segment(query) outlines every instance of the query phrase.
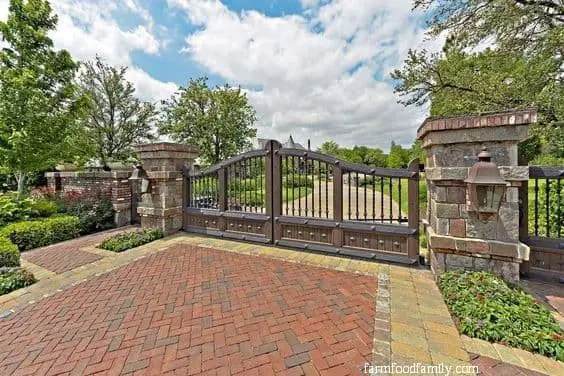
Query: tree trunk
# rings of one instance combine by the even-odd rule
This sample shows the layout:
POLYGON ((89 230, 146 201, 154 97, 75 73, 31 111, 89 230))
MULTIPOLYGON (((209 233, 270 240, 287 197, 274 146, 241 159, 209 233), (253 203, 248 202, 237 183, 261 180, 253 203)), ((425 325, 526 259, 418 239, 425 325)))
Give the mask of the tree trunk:
POLYGON ((17 183, 17 198, 20 199, 24 192, 26 177, 27 179, 27 173, 23 172, 19 172, 15 174, 15 176, 17 183))

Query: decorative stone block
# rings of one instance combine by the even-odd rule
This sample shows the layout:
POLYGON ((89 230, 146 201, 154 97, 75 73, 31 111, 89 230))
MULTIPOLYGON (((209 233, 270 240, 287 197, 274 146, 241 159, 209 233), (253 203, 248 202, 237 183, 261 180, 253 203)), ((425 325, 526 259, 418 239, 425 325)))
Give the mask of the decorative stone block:
POLYGON ((447 195, 447 201, 450 203, 458 203, 462 204, 466 202, 466 189, 463 187, 448 187, 446 197, 447 195))
POLYGON ((483 240, 479 240, 467 239, 466 242, 466 251, 470 253, 488 253, 489 249, 489 244, 487 241, 483 240))
POLYGON ((435 249, 455 249, 455 239, 451 237, 445 236, 435 235, 431 235, 429 239, 430 243, 430 246, 435 249))
POLYGON ((460 216, 459 212, 459 208, 457 204, 437 203, 435 203, 435 213, 438 218, 448 218, 446 219, 455 218, 459 218, 460 216))
POLYGON ((450 219, 449 222, 449 232, 448 230, 449 235, 456 237, 462 237, 466 236, 466 221, 463 219, 450 219))
POLYGON ((518 258, 518 245, 514 243, 508 243, 497 241, 492 241, 488 243, 490 248, 489 253, 493 255, 509 257, 514 258, 518 258))
POLYGON ((445 257, 445 261, 446 269, 449 270, 451 266, 463 268, 471 268, 473 265, 473 258, 469 256, 460 255, 454 254, 446 254, 445 257))

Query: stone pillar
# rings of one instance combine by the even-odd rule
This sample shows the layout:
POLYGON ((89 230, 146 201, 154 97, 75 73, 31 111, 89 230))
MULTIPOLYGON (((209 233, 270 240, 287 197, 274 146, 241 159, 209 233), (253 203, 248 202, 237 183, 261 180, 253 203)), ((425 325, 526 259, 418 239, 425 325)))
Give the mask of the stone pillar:
POLYGON ((530 109, 487 114, 478 116, 427 119, 418 130, 418 139, 422 140, 426 156, 425 170, 428 187, 428 207, 426 225, 431 266, 432 271, 437 274, 447 271, 466 269, 490 271, 512 282, 519 281, 519 264, 528 258, 529 248, 519 242, 519 202, 518 187, 528 182, 528 166, 518 166, 518 143, 527 138, 530 125, 536 121, 537 116, 536 111, 530 109), (479 219, 476 213, 471 210, 465 180, 468 176, 469 168, 477 161, 476 157, 483 147, 487 148, 492 157, 492 161, 498 165, 501 175, 509 184, 499 212, 494 218, 486 222, 479 219))
POLYGON ((183 206, 183 168, 185 164, 192 166, 198 154, 196 148, 188 145, 169 143, 156 143, 136 146, 134 150, 137 154, 150 179, 150 193, 143 194, 137 208, 138 213, 141 219, 141 227, 146 228, 158 228, 168 234, 176 232, 182 228, 183 206))

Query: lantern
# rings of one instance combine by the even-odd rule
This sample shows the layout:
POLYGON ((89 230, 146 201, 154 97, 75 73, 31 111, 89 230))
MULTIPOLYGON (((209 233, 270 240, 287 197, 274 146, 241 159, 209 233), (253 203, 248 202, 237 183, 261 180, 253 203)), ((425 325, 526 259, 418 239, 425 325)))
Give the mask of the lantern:
POLYGON ((477 212, 480 219, 488 220, 497 214, 504 196, 507 184, 500 174, 497 165, 491 161, 491 157, 486 148, 483 148, 478 157, 478 162, 473 165, 470 169, 468 179, 464 180, 467 184, 470 198, 471 210, 477 212))
POLYGON ((129 180, 135 181, 139 181, 141 182, 140 189, 140 193, 144 194, 145 193, 149 193, 150 189, 149 183, 150 183, 148 174, 147 174, 146 170, 143 169, 142 165, 139 165, 135 166, 134 170, 129 180))

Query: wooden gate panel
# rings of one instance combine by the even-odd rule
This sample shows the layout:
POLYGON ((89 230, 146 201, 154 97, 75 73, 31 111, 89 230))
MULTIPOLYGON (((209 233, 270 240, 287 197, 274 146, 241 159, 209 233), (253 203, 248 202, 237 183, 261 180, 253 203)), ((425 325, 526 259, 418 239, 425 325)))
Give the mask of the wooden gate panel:
POLYGON ((270 141, 265 150, 255 150, 230 159, 202 171, 186 171, 185 216, 184 227, 186 231, 202 233, 223 237, 358 257, 412 263, 418 262, 418 226, 419 222, 418 201, 418 162, 414 160, 408 169, 381 169, 343 162, 330 156, 308 151, 282 148, 276 141, 270 141), (408 197, 403 197, 404 203, 409 200, 409 213, 402 213, 402 196, 407 186, 408 197), (396 193, 396 188, 400 203, 391 200, 396 193), (380 211, 376 214, 377 198, 380 211), (384 200, 389 203, 384 211, 384 200))

